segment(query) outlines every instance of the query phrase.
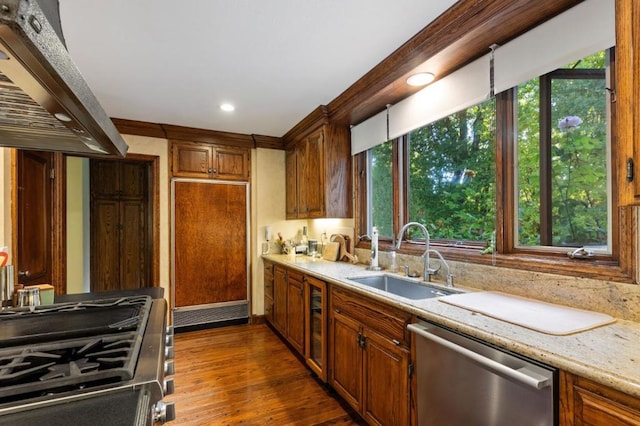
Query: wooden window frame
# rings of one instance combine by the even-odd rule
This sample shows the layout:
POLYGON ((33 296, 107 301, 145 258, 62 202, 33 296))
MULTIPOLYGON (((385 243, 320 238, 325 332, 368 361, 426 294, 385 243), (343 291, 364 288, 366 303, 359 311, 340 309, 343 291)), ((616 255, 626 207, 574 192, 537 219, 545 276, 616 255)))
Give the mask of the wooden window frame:
MULTIPOLYGON (((496 255, 481 254, 479 248, 471 246, 453 247, 446 241, 432 241, 431 245, 439 250, 446 259, 471 263, 588 278, 609 280, 614 282, 635 283, 637 271, 635 261, 637 243, 634 239, 638 221, 637 210, 632 206, 618 206, 618 172, 615 167, 618 158, 617 113, 617 103, 611 103, 611 167, 609 171, 612 175, 612 255, 597 255, 588 260, 571 259, 557 248, 516 249, 514 226, 515 211, 514 132, 515 126, 514 107, 516 103, 514 90, 508 90, 496 96, 496 219, 496 255)), ((367 153, 363 152, 354 157, 355 206, 355 219, 356 235, 368 234, 367 211, 367 153)), ((401 200, 407 200, 407 167, 402 167, 402 179, 395 162, 393 175, 394 181, 394 238, 380 238, 380 250, 390 250, 395 244, 395 239, 400 227, 400 218, 404 224, 407 220, 407 208, 401 208, 401 200)), ((394 142, 394 162, 406 159, 408 146, 403 136, 394 142), (396 154, 402 148, 402 158, 396 154)), ((419 241, 403 242, 401 253, 420 255, 424 252, 424 243, 419 241)), ((357 248, 370 249, 370 242, 360 237, 357 241, 357 248)), ((614 61, 616 56, 612 53, 610 82, 616 81, 614 61)))

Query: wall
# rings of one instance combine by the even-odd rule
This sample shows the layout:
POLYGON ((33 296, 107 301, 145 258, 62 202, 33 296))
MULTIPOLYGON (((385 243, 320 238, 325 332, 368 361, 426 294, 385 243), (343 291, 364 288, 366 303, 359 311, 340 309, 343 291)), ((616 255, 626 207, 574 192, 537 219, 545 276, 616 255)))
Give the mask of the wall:
POLYGON ((84 254, 89 252, 89 178, 88 174, 89 168, 88 159, 76 157, 67 157, 66 161, 67 173, 66 179, 67 189, 67 215, 66 219, 67 227, 66 233, 67 245, 67 294, 81 293, 89 291, 89 256, 84 254))
POLYGON ((280 232, 285 239, 294 238, 302 229, 307 224, 306 220, 287 221, 285 209, 285 152, 281 150, 258 148, 252 152, 252 168, 251 209, 252 213, 251 228, 256 232, 252 232, 251 255, 252 297, 252 315, 264 315, 264 293, 263 264, 260 256, 262 253, 266 226, 270 226, 272 230, 271 250, 278 250, 273 241, 280 232))
MULTIPOLYGON (((0 199, 4 200, 0 207, 0 247, 5 246, 11 249, 11 240, 12 236, 11 231, 11 165, 11 154, 12 150, 7 148, 0 148, 0 199)), ((10 259, 8 263, 12 263, 10 259)))

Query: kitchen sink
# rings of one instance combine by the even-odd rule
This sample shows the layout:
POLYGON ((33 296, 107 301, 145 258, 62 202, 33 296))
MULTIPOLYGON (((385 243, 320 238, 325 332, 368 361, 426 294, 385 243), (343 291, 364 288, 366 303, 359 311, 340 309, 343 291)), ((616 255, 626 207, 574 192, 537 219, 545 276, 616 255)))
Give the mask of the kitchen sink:
POLYGON ((381 274, 377 275, 356 277, 348 277, 347 279, 358 283, 409 299, 415 300, 439 297, 459 293, 459 291, 444 289, 424 283, 419 283, 414 279, 404 278, 400 276, 389 274, 381 274))

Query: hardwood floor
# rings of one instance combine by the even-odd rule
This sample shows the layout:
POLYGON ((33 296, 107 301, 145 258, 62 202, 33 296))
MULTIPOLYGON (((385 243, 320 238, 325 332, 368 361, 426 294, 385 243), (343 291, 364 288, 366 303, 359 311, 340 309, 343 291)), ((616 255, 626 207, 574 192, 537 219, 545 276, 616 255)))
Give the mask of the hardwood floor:
POLYGON ((175 401, 177 418, 171 425, 365 425, 356 415, 351 416, 349 412, 311 373, 266 324, 236 326, 175 334, 175 393, 166 397, 164 401, 175 401))

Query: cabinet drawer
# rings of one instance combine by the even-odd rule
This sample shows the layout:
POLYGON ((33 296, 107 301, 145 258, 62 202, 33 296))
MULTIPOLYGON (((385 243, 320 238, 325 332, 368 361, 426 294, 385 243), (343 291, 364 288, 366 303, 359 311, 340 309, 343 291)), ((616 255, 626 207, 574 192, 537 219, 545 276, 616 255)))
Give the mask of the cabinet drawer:
POLYGON ((406 327, 412 318, 410 314, 394 308, 388 305, 340 289, 332 288, 331 297, 331 310, 350 317, 388 338, 397 341, 405 346, 409 346, 410 339, 406 327))

